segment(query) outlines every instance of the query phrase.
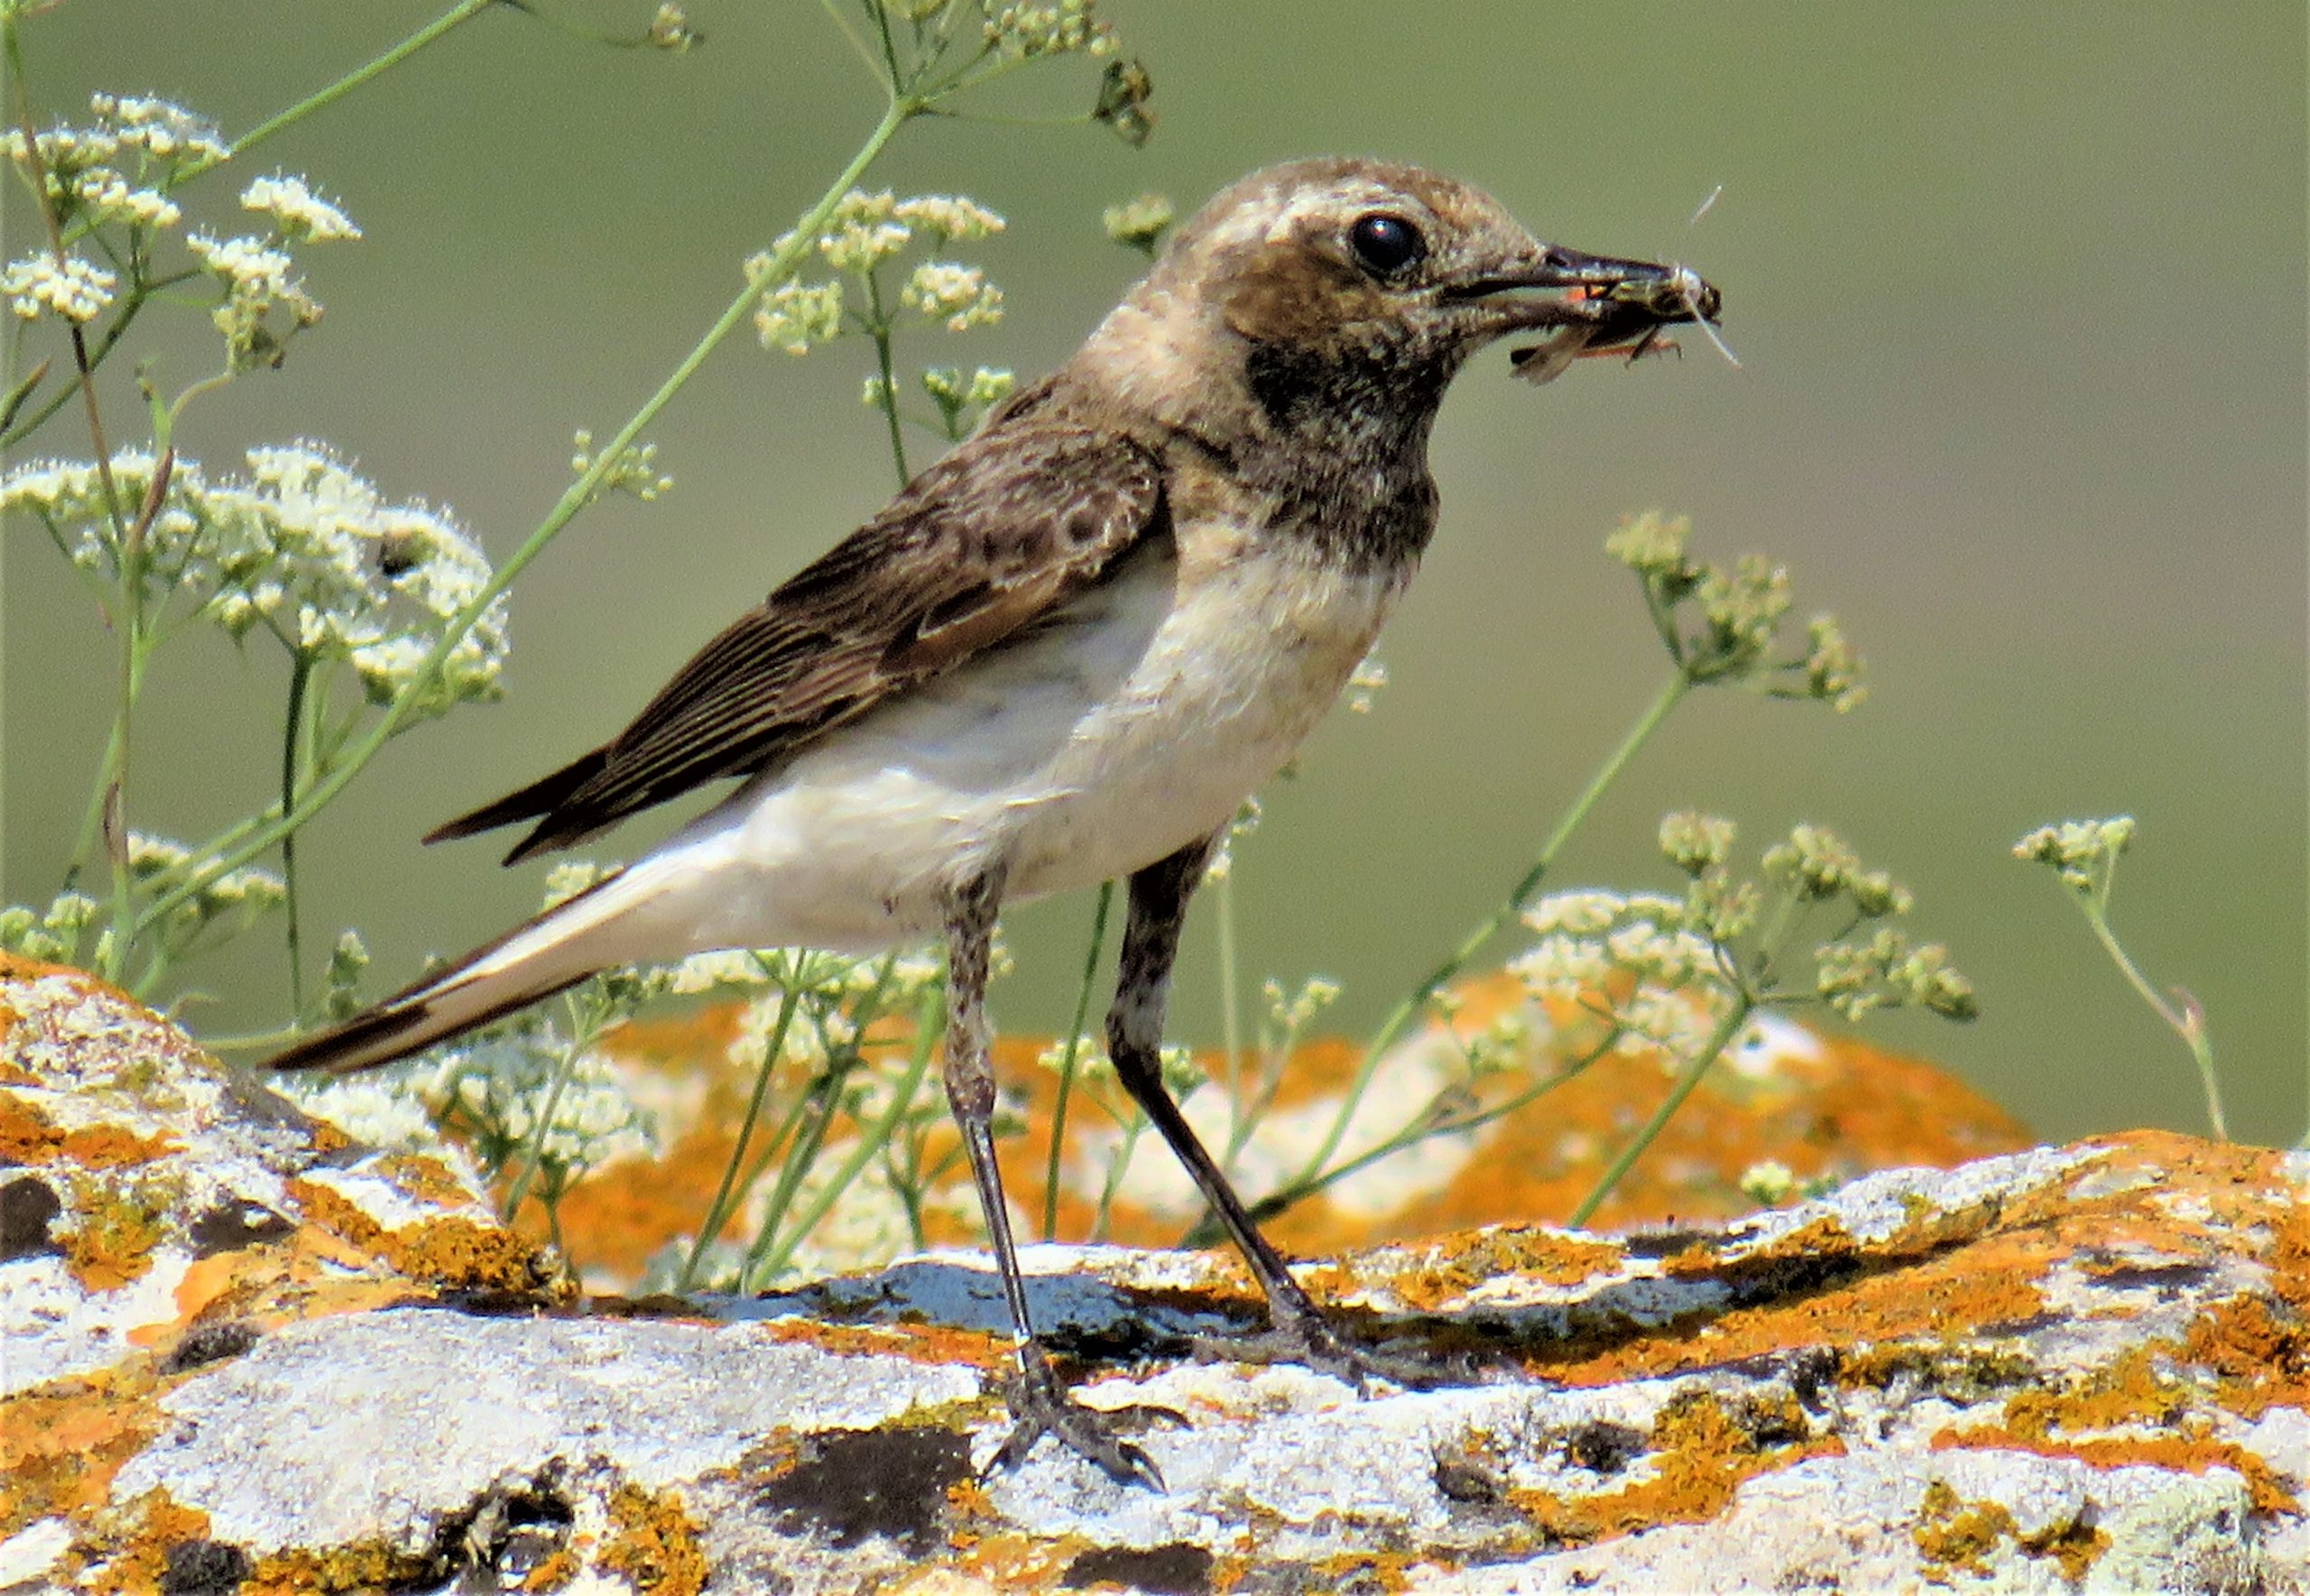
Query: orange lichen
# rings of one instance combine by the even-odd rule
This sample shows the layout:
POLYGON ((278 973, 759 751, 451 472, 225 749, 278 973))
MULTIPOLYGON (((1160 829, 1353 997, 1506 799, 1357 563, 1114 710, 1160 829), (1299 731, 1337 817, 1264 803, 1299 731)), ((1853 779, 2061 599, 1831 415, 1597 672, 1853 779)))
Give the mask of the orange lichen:
POLYGON ((402 1192, 415 1201, 443 1206, 459 1206, 473 1200, 474 1194, 445 1160, 436 1156, 402 1153, 382 1158, 375 1166, 377 1172, 402 1192))
POLYGON ((105 1596, 158 1596, 163 1590, 171 1549, 207 1539, 210 1522, 207 1513, 176 1503, 164 1490, 154 1489, 130 1504, 103 1527, 106 1545, 76 1588, 105 1596))
POLYGON ((66 1133, 52 1124, 35 1106, 12 1093, 0 1091, 0 1166, 44 1164, 56 1157, 66 1133))
POLYGON ((571 1583, 582 1570, 582 1564, 573 1550, 559 1546, 525 1574, 520 1588, 522 1591, 543 1594, 559 1591, 571 1583))
POLYGON ((1928 1578, 1945 1583, 1952 1570, 1984 1577, 1991 1572, 1990 1558, 2003 1540, 2019 1541, 2019 1526, 2009 1508, 1991 1499, 1966 1504, 1946 1482, 1936 1480, 1927 1486, 1921 1503, 1919 1522, 1912 1531, 1912 1539, 1927 1567, 1928 1578))
POLYGON ((238 1596, 344 1596, 405 1587, 431 1573, 430 1559, 405 1552, 381 1542, 369 1541, 322 1550, 298 1549, 268 1554, 254 1564, 240 1588, 238 1596))
POLYGON ((390 1230, 338 1190, 313 1180, 291 1179, 287 1188, 310 1217, 325 1229, 414 1282, 454 1289, 531 1290, 539 1287, 534 1244, 513 1232, 460 1214, 443 1215, 390 1230))
POLYGON ((984 1332, 923 1323, 849 1325, 800 1318, 763 1322, 756 1327, 766 1338, 782 1343, 803 1343, 834 1354, 898 1356, 926 1366, 968 1365, 991 1369, 1010 1357, 1011 1338, 984 1332))
POLYGON ((72 1181, 70 1212, 73 1225, 60 1237, 65 1261, 75 1279, 90 1292, 111 1291, 142 1278, 152 1267, 152 1255, 164 1236, 163 1203, 114 1183, 82 1177, 72 1181))
POLYGON ((2180 1354, 2189 1361, 2206 1368, 2219 1378, 2218 1395, 2225 1407, 2249 1419, 2258 1419, 2274 1405, 2310 1408, 2310 1341, 2299 1322, 2284 1322, 2269 1302, 2245 1295, 2219 1303, 2191 1323, 2180 1354))
MULTIPOLYGON (((1428 1311, 1454 1305, 1487 1280, 1505 1277, 1551 1284, 1574 1284, 1621 1265, 1624 1259, 1622 1249, 1612 1240, 1587 1240, 1531 1226, 1503 1226, 1483 1231, 1444 1236, 1418 1250, 1418 1263, 1386 1275, 1389 1290, 1412 1310, 1428 1311)), ((1354 1269, 1333 1269, 1326 1285, 1343 1286, 1354 1282, 1354 1269)))
POLYGON ((651 1596, 697 1596, 703 1590, 709 1566, 700 1545, 701 1527, 689 1516, 677 1492, 652 1493, 631 1483, 618 1486, 607 1506, 614 1528, 597 1560, 601 1569, 622 1576, 638 1591, 651 1596))
POLYGON ((1671 1522, 1706 1522, 1722 1513, 1743 1480, 1815 1456, 1843 1454, 1843 1444, 1834 1437, 1779 1440, 1806 1435, 1808 1428, 1794 1403, 1740 1411, 1710 1391, 1682 1391, 1664 1406, 1651 1430, 1651 1469, 1646 1478, 1618 1489, 1586 1495, 1511 1490, 1505 1495, 1550 1539, 1581 1545, 1671 1522))
POLYGON ((154 1401, 155 1386, 148 1360, 140 1359, 99 1375, 52 1382, 0 1399, 0 1540, 39 1519, 80 1512, 102 1505, 117 1471, 161 1429, 164 1421, 154 1401))

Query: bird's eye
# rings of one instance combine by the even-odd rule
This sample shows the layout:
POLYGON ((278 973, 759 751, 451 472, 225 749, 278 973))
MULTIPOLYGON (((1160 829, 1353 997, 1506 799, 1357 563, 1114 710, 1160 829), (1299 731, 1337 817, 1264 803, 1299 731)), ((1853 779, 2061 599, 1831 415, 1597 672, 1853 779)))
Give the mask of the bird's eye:
POLYGON ((1410 223, 1397 216, 1377 213, 1363 216, 1351 226, 1349 243, 1358 261, 1368 269, 1381 275, 1392 275, 1418 263, 1427 254, 1427 245, 1419 231, 1410 223))

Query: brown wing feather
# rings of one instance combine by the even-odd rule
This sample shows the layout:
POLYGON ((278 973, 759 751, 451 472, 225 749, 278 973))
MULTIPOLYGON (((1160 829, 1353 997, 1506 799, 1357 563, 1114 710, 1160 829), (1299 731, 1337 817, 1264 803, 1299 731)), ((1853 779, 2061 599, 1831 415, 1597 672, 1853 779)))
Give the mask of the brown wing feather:
POLYGON ((518 819, 541 818, 506 863, 578 841, 628 816, 716 779, 758 771, 891 696, 1012 636, 1099 576, 1165 517, 1160 462, 1150 450, 1121 434, 1024 418, 983 432, 919 475, 882 512, 783 585, 698 652, 612 742, 550 779, 439 828, 435 835, 457 835, 518 819))

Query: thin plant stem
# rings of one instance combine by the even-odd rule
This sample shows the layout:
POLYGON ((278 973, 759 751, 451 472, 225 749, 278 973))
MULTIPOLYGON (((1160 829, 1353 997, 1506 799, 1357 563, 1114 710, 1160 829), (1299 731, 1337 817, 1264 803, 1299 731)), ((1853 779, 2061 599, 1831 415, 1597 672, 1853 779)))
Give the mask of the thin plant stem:
POLYGON ((541 1167, 544 1142, 550 1131, 554 1115, 579 1056, 596 1040, 597 1029, 590 1019, 585 1026, 576 1029, 570 1041, 559 1058, 536 1123, 523 1148, 523 1165, 509 1189, 502 1207, 501 1219, 510 1223, 518 1213, 541 1167))
POLYGON ((1695 684, 1689 674, 1681 669, 1672 675, 1595 771, 1546 838, 1535 860, 1498 907, 1467 933, 1451 953, 1391 1009, 1366 1047, 1354 1081, 1325 1138, 1286 1186, 1302 1186, 1317 1178, 1337 1151, 1359 1102, 1381 1061, 1443 986, 1456 977, 1488 941, 1521 912, 1568 841, 1604 793, 1695 684))
POLYGON ((1610 1194, 1689 1096, 1711 1065, 1719 1057, 1754 1011, 1757 1001, 1747 991, 1742 991, 1696 1054, 1680 1071, 1666 1097, 1640 1129, 1620 1151, 1567 1220, 1572 1228, 1584 1228, 1610 1194))
POLYGON ((1104 1241, 1110 1232, 1113 1205, 1139 1141, 1151 1122, 1144 1113, 1134 1109, 1132 1118, 1125 1125, 1123 1140, 1113 1156, 1096 1204, 1091 1232, 1087 1240, 1094 1243, 1104 1241))
POLYGON ((104 786, 103 827, 113 872, 114 905, 112 936, 97 973, 116 982, 127 964, 134 924, 134 893, 126 807, 134 718, 148 654, 142 592, 147 532, 166 494, 175 457, 171 447, 162 452, 143 503, 122 545, 117 563, 122 585, 115 619, 120 633, 120 666, 115 735, 107 741, 109 759, 104 786))
POLYGON ((671 1286, 677 1296, 691 1289, 706 1254, 722 1232, 733 1203, 733 1194, 781 1058, 804 983, 805 959, 798 958, 781 999, 734 1148, 698 1233, 671 1286))
POLYGON ((1114 881, 1103 881, 1097 895, 1094 923, 1067 1044, 1061 1058, 1050 1129, 1042 1212, 1042 1240, 1056 1241, 1065 1130, 1088 1011, 1097 975, 1114 893, 1114 881))
POLYGON ((912 1102, 927 1070, 935 1027, 919 1026, 906 1075, 899 1082, 887 1110, 873 1125, 863 1128, 854 1149, 818 1194, 794 1217, 757 1266, 749 1265, 749 1278, 767 1283, 785 1268, 798 1246, 855 1182, 868 1163, 885 1148, 912 1102))
POLYGON ((2230 1140, 2217 1076, 2202 1018, 2195 1013, 2194 1004, 2190 1012, 2177 1011, 2154 987, 2124 950, 2108 923, 2105 905, 2100 902, 2081 899, 2081 906, 2093 933, 2130 986, 2135 990, 2164 1022, 2178 1035, 2190 1050, 2199 1071, 2212 1131, 2216 1140, 2230 1140))
MULTIPOLYGON (((311 656, 300 650, 292 659, 282 752, 282 805, 284 812, 294 807, 300 769, 300 734, 304 715, 306 690, 313 664, 311 656)), ((304 1011, 299 897, 294 832, 282 837, 281 856, 284 897, 286 952, 289 968, 291 1014, 301 1016, 304 1011)))
POLYGON ((807 1123, 787 1155, 766 1207, 762 1227, 741 1268, 739 1280, 741 1291, 761 1276, 762 1262, 773 1246, 784 1224, 789 1209, 825 1143, 836 1109, 842 1086, 862 1061, 855 1055, 834 1057, 801 1102, 807 1123))
POLYGON ((176 175, 172 187, 205 173, 225 160, 240 155, 314 112, 322 109, 428 47, 501 0, 460 0, 450 10, 374 59, 266 120, 231 143, 226 154, 196 161, 176 175))
POLYGON ((296 805, 223 850, 205 850, 189 876, 156 896, 136 925, 141 932, 222 875, 265 852, 336 798, 432 693, 447 660, 487 609, 598 494, 607 475, 716 348, 746 320, 762 292, 792 274, 840 201, 919 106, 909 99, 893 101, 852 159, 772 254, 766 268, 750 281, 689 352, 569 486, 553 508, 439 637, 411 680, 358 741, 302 794, 296 805))
POLYGON ((884 310, 878 275, 871 270, 864 274, 871 314, 870 332, 875 346, 882 392, 881 408, 886 419, 890 446, 900 487, 903 488, 913 479, 906 456, 895 381, 891 324, 884 310))

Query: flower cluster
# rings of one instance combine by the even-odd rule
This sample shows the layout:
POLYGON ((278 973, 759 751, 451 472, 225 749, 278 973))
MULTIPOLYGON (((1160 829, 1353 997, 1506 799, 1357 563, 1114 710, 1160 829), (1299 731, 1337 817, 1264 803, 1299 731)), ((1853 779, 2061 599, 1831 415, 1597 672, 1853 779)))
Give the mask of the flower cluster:
POLYGON ((81 964, 81 945, 86 933, 100 920, 101 906, 87 895, 69 890, 58 895, 43 911, 19 905, 0 909, 0 950, 42 962, 70 964, 81 964))
POLYGON ((185 243, 223 291, 211 319, 226 342, 228 369, 237 371, 280 364, 291 337, 320 322, 324 309, 291 273, 295 265, 285 246, 291 242, 314 243, 360 239, 362 231, 341 209, 314 195, 301 179, 276 174, 253 181, 240 197, 244 208, 270 217, 273 224, 267 235, 240 235, 221 240, 206 234, 193 234, 185 243))
POLYGON ((1831 615, 1812 618, 1802 652, 1779 652, 1792 603, 1788 571, 1755 555, 1744 556, 1730 568, 1693 561, 1687 554, 1690 520, 1648 512, 1626 520, 1606 539, 1605 552, 1638 574, 1645 599, 1673 660, 1690 682, 1739 684, 1776 697, 1815 699, 1846 712, 1862 701, 1862 660, 1831 615))
POLYGON ((13 312, 22 319, 32 320, 51 312, 73 323, 85 324, 98 316, 114 301, 117 275, 70 254, 60 259, 44 253, 21 258, 0 269, 0 291, 8 297, 13 312))
POLYGON ((272 216, 276 232, 284 239, 296 242, 324 242, 362 239, 363 232, 339 207, 315 195, 301 177, 277 174, 254 180, 239 198, 243 209, 272 216))
MULTIPOLYGON (((428 654, 489 582, 491 570, 476 542, 444 513, 420 503, 390 503, 369 484, 318 446, 304 443, 247 451, 247 477, 210 480, 194 460, 175 460, 164 499, 146 530, 140 567, 148 610, 156 615, 173 599, 239 637, 263 627, 296 655, 348 662, 374 702, 388 702, 413 684, 428 654)), ((29 464, 0 478, 0 512, 23 512, 43 523, 77 565, 117 581, 122 554, 97 473, 90 463, 29 464)), ((508 646, 505 602, 501 595, 458 641, 415 710, 436 715, 459 702, 494 697, 508 646)), ((156 461, 143 451, 124 451, 112 461, 113 477, 128 503, 140 503, 151 489, 156 461)))
POLYGON ((963 332, 975 326, 993 324, 1002 318, 1003 292, 987 281, 983 269, 946 262, 928 262, 917 265, 901 291, 901 303, 930 319, 943 322, 949 331, 963 332))
POLYGON ((1853 850, 1822 827, 1801 824, 1761 856, 1761 881, 1736 879, 1727 865, 1735 828, 1721 817, 1683 812, 1666 817, 1659 834, 1663 855, 1688 877, 1684 896, 1597 891, 1563 892, 1539 899, 1524 917, 1539 941, 1511 967, 1537 996, 1586 1010, 1607 1023, 1623 1048, 1659 1044, 1678 1061, 1692 1058, 1733 1011, 1817 1000, 1850 1020, 1878 1007, 1913 1006, 1961 1020, 1976 1012, 1972 988, 1938 946, 1917 946, 1882 922, 1908 913, 1912 895, 1884 872, 1866 869, 1853 850), (1807 917, 1822 911, 1838 918, 1833 939, 1816 947, 1810 989, 1783 989, 1782 963, 1803 933, 1807 917))
MULTIPOLYGON (((70 209, 85 190, 82 180, 93 178, 100 189, 115 181, 156 194, 193 168, 216 164, 230 155, 213 124, 180 106, 159 98, 97 93, 90 100, 91 123, 83 128, 60 125, 35 134, 34 150, 48 176, 50 195, 63 212, 60 221, 77 219, 70 209)), ((0 156, 21 166, 26 161, 26 143, 20 127, 0 132, 0 156)))
POLYGON ((1064 53, 1085 53, 1098 59, 1112 56, 1118 47, 1113 26, 1095 18, 1096 0, 1056 0, 1055 4, 985 5, 985 41, 991 49, 1015 59, 1031 59, 1064 53))
POLYGON ((2065 822, 2038 827, 2019 839, 2012 849, 2014 856, 2026 862, 2043 863, 2055 869, 2066 885, 2083 895, 2096 891, 2118 856, 2130 845, 2137 824, 2130 816, 2105 819, 2065 822))
MULTIPOLYGON (((877 273, 919 241, 936 247, 978 241, 1005 230, 1005 218, 966 197, 934 195, 901 198, 889 191, 853 190, 843 197, 815 242, 818 253, 837 277, 822 282, 783 281, 766 291, 754 314, 763 346, 799 355, 843 334, 846 318, 878 337, 889 333, 877 273), (865 308, 850 310, 853 284, 865 308)), ((957 332, 1001 319, 1003 295, 979 268, 943 259, 918 263, 898 291, 899 303, 957 332)), ((768 272, 773 256, 791 245, 790 235, 771 251, 746 262, 747 275, 757 281, 768 272)))
MULTIPOLYGON (((287 900, 286 886, 280 876, 256 866, 245 866, 221 874, 170 911, 159 928, 159 941, 172 963, 193 952, 203 933, 215 929, 221 938, 230 936, 287 900)), ((131 878, 141 885, 161 885, 186 878, 197 863, 190 849, 172 841, 131 831, 126 844, 131 878)))

